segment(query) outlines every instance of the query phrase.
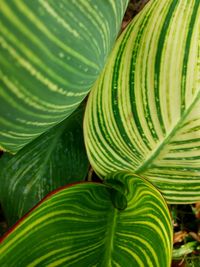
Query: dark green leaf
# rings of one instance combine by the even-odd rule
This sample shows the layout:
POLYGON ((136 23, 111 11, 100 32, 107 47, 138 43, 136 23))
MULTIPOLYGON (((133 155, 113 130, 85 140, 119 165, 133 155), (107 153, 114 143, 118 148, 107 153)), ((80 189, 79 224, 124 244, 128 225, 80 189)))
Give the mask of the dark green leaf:
POLYGON ((16 152, 36 137, 61 121, 72 113, 87 94, 99 75, 110 52, 121 26, 121 21, 129 0, 66 0, 60 1, 46 0, 0 0, 0 110, 0 147, 12 152, 16 152))
POLYGON ((73 183, 77 181, 83 180, 86 176, 89 166, 89 164, 85 150, 83 139, 82 124, 84 109, 82 105, 77 111, 64 121, 38 138, 18 152, 5 166, 0 176, 0 199, 7 219, 10 225, 14 223, 33 207, 35 204, 50 192, 69 183, 73 183))

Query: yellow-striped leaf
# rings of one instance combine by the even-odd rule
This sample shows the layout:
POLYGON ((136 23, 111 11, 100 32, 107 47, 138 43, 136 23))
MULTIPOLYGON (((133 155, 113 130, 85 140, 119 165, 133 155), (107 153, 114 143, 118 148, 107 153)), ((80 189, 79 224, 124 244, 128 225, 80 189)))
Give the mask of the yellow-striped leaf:
POLYGON ((0 160, 0 166, 4 165, 3 169, 0 170, 0 202, 4 211, 8 224, 12 225, 17 221, 43 198, 50 192, 62 186, 75 182, 83 180, 86 176, 88 171, 89 165, 88 159, 85 150, 83 139, 83 135, 82 124, 84 108, 82 106, 64 121, 36 139, 26 146, 9 160, 8 162, 5 162, 4 157, 0 160))
POLYGON ((124 267, 169 267, 171 261, 172 243, 172 231, 171 222, 167 206, 159 192, 148 182, 140 178, 129 173, 115 173, 106 179, 109 185, 94 183, 82 183, 74 185, 58 191, 48 197, 12 229, 7 235, 3 237, 0 247, 0 266, 16 267, 27 266, 31 267, 38 266, 42 267, 45 266, 90 267, 94 266, 99 267, 109 267, 113 266, 124 267), (119 182, 116 191, 123 194, 127 201, 127 207, 122 210, 118 208, 117 199, 113 200, 112 195, 114 192, 110 185, 112 184, 112 180, 119 182))
POLYGON ((59 1, 47 0, 0 0, 0 7, 0 147, 11 152, 16 152, 26 144, 71 114, 86 95, 101 71, 118 33, 128 0, 78 0, 65 0, 59 1))
POLYGON ((200 41, 200 0, 185 1, 179 0, 156 0, 150 2, 132 22, 118 41, 103 74, 96 85, 90 96, 85 118, 85 137, 89 158, 95 171, 103 177, 111 171, 122 170, 128 170, 134 173, 139 174, 148 179, 161 190, 168 202, 175 203, 189 203, 200 201, 200 41))

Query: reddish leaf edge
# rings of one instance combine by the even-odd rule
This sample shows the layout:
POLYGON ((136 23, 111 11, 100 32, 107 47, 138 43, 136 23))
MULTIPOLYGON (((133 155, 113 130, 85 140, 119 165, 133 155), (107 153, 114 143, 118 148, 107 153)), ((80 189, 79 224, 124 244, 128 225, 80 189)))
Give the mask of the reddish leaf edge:
POLYGON ((79 184, 102 184, 101 182, 83 181, 79 182, 77 182, 68 184, 58 188, 49 193, 43 198, 32 208, 23 216, 12 226, 11 226, 9 230, 0 237, 0 244, 18 227, 22 221, 23 221, 35 210, 45 201, 50 198, 51 198, 52 195, 54 195, 59 192, 63 190, 79 184))

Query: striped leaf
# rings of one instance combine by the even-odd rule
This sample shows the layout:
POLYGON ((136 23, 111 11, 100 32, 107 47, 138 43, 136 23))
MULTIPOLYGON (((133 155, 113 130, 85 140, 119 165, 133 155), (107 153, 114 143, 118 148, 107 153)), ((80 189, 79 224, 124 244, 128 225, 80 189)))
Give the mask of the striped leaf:
POLYGON ((118 33, 128 0, 78 0, 63 0, 58 2, 53 0, 10 0, 0 0, 0 109, 0 149, 16 152, 26 144, 71 114, 86 95, 101 71, 118 33))
POLYGON ((88 159, 85 150, 83 139, 82 124, 84 109, 82 105, 78 110, 60 124, 39 137, 21 150, 8 161, 8 163, 1 160, 4 165, 4 167, 0 174, 0 199, 8 224, 11 225, 19 219, 41 200, 46 195, 53 190, 70 183, 83 180, 87 174, 89 166, 88 159))
POLYGON ((171 253, 172 231, 169 213, 166 205, 160 193, 148 182, 138 177, 131 174, 122 172, 109 176, 107 182, 109 185, 94 183, 82 183, 71 186, 58 191, 51 195, 43 201, 30 213, 13 228, 7 235, 3 237, 0 248, 0 266, 10 266, 8 267, 27 266, 31 267, 36 266, 44 266, 93 267, 109 267, 113 266, 132 267, 170 267, 171 253), (114 201, 112 197, 115 192, 120 195, 122 192, 127 201, 127 207, 122 210, 118 208, 117 197, 114 201), (118 185, 116 190, 110 187, 114 180, 118 185))
POLYGON ((118 41, 104 72, 90 95, 85 118, 85 137, 88 154, 93 167, 102 178, 111 171, 128 170, 149 179, 161 191, 168 202, 173 203, 189 203, 200 201, 200 41, 200 0, 185 1, 179 0, 156 0, 150 2, 132 22, 118 41))

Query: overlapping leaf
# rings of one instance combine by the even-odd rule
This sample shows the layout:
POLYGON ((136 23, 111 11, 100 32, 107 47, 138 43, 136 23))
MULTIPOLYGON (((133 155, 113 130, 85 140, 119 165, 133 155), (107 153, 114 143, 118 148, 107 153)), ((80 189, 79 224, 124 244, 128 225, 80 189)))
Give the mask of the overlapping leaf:
POLYGON ((177 0, 156 0, 150 2, 144 9, 133 21, 118 41, 105 70, 90 96, 85 118, 85 139, 89 157, 94 169, 103 177, 111 171, 121 170, 125 169, 140 174, 148 179, 161 190, 165 198, 171 203, 189 203, 200 201, 200 72, 200 0, 187 1, 177 0))
POLYGON ((12 267, 25 266, 47 266, 90 267, 94 266, 99 267, 123 266, 134 267, 144 266, 153 267, 170 267, 171 253, 172 231, 169 213, 166 205, 160 193, 148 182, 138 177, 131 174, 122 172, 114 174, 107 178, 107 185, 95 183, 83 183, 74 185, 56 192, 48 197, 42 202, 10 231, 2 240, 0 247, 0 265, 12 267), (113 199, 112 195, 116 192, 119 196, 122 192, 127 201, 127 206, 124 210, 118 209, 118 197, 113 199), (113 182, 113 178, 116 189, 112 189, 110 186, 113 182))
POLYGON ((52 0, 19 0, 1 0, 0 5, 0 124, 0 147, 15 153, 26 144, 54 125, 70 115, 86 95, 101 71, 118 33, 128 0, 81 0, 77 1, 71 0, 56 1, 52 0))
POLYGON ((82 124, 84 108, 85 107, 81 106, 78 110, 60 124, 39 137, 20 151, 7 162, 1 170, 0 179, 0 200, 8 222, 10 226, 19 219, 51 191, 70 183, 83 180, 87 175, 89 164, 85 150, 83 139, 82 124))

